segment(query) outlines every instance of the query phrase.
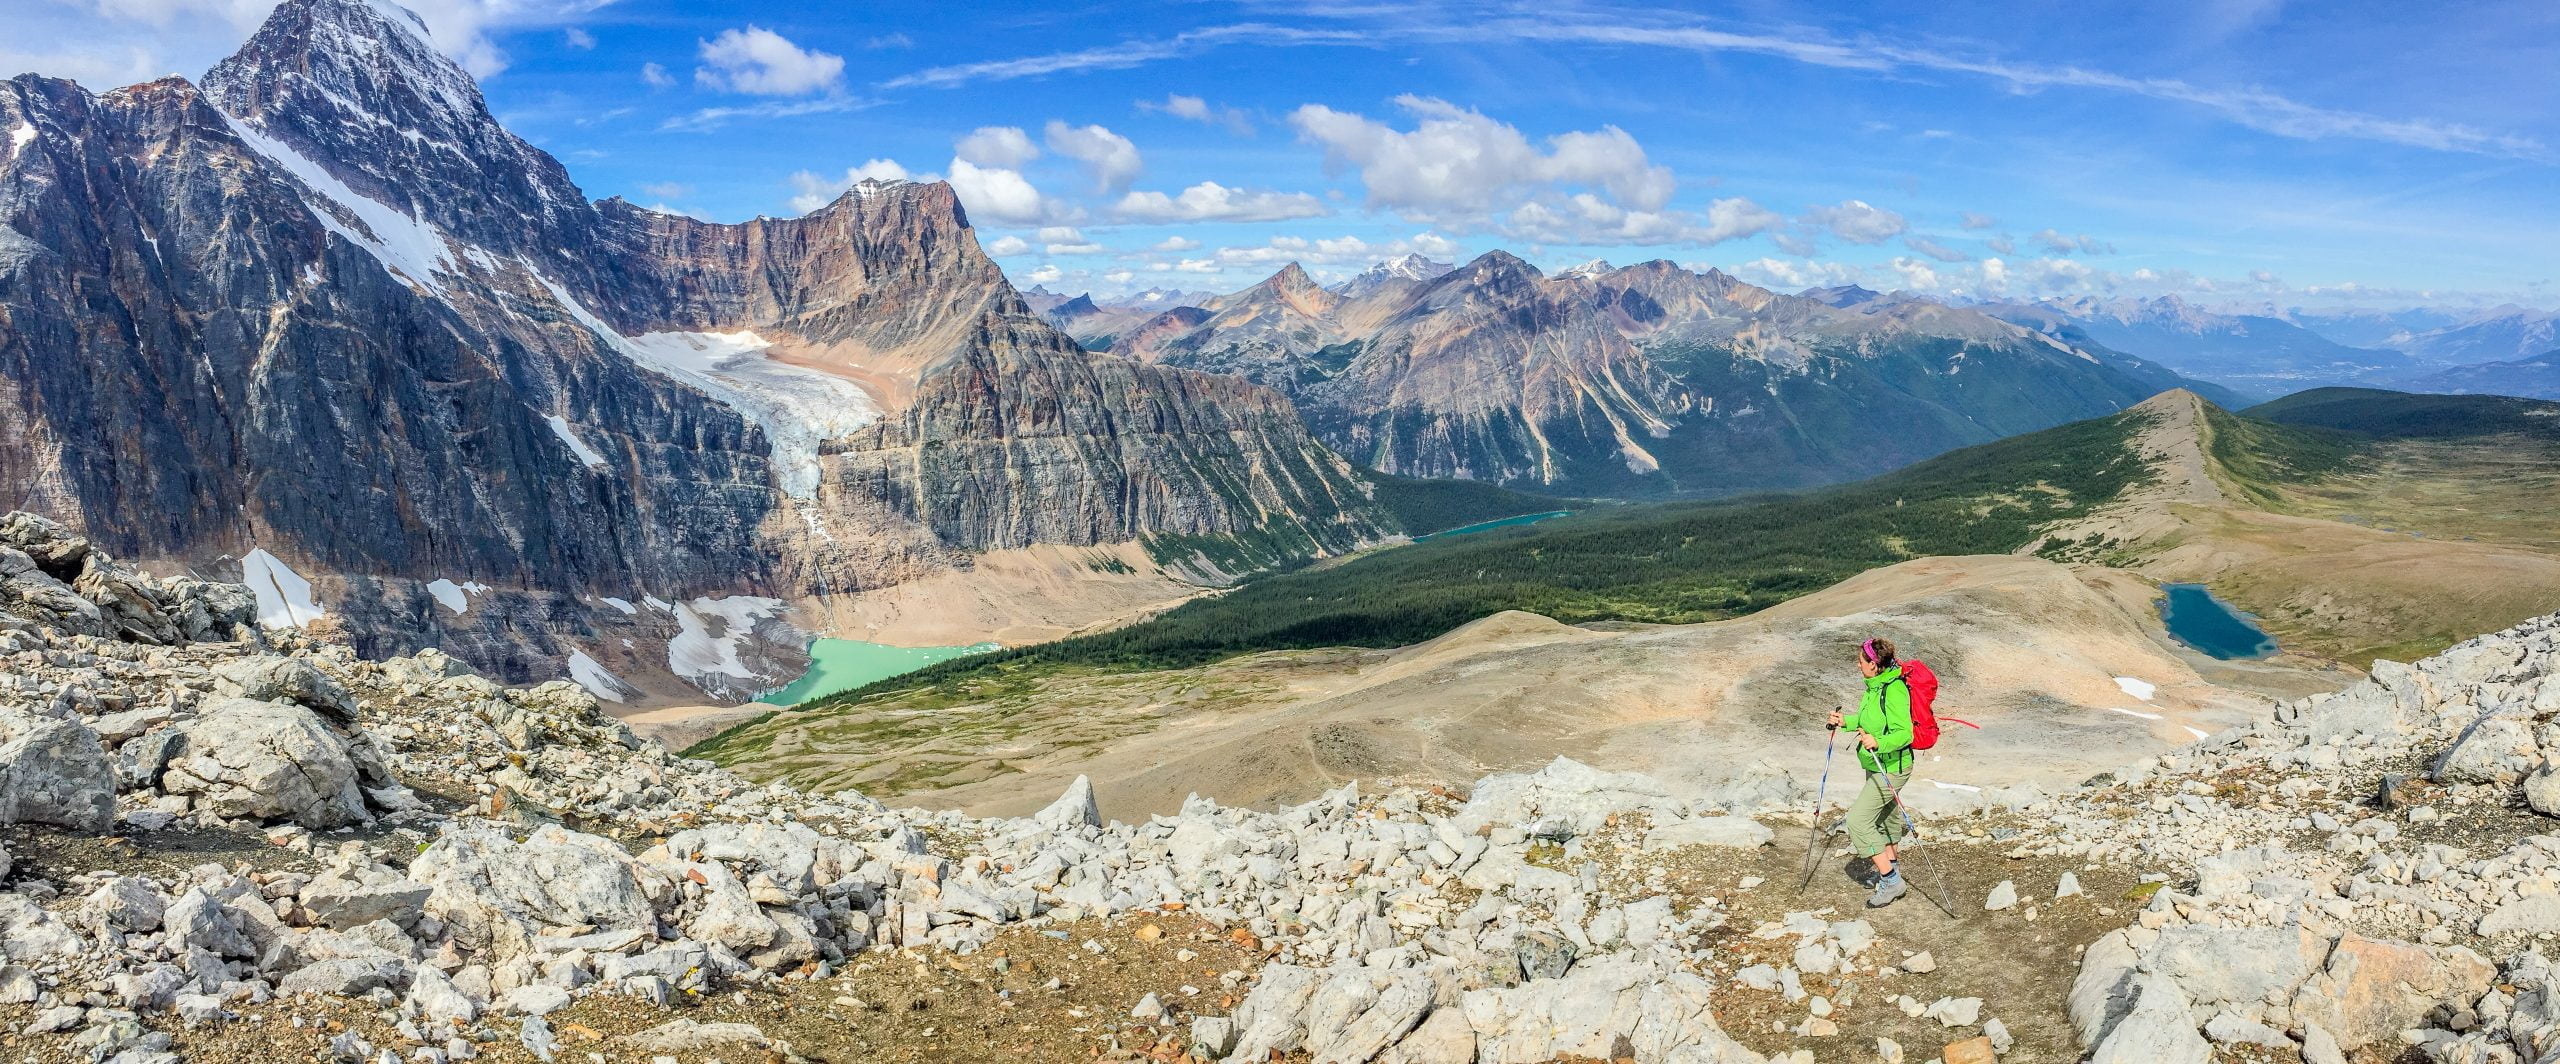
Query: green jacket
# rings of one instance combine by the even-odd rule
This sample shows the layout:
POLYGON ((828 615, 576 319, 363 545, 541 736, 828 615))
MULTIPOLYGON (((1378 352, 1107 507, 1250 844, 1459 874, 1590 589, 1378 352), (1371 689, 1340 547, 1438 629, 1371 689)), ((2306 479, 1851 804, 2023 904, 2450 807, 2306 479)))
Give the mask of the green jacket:
POLYGON ((1914 738, 1909 685, 1901 681, 1901 670, 1897 665, 1867 679, 1857 708, 1844 716, 1841 727, 1852 738, 1861 731, 1876 738, 1876 750, 1872 752, 1858 747, 1859 760, 1866 772, 1889 771, 1898 775, 1910 772, 1916 757, 1910 748, 1914 738))

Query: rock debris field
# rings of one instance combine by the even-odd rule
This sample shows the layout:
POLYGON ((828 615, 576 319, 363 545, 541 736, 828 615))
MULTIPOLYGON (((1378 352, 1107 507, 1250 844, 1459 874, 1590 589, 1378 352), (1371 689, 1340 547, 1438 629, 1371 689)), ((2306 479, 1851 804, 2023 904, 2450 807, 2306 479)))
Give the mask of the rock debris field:
POLYGON ((638 739, 570 682, 504 690, 435 652, 376 662, 293 631, 259 631, 245 588, 139 573, 42 518, 11 513, 0 526, 0 1051, 33 1061, 987 1061, 1792 1062, 2560 1061, 2560 977, 2544 954, 2559 927, 2560 718, 2560 617, 2543 617, 2412 665, 2378 662, 2369 681, 2054 794, 1994 790, 1929 815, 1912 878, 1952 902, 1950 919, 1917 894, 1870 913, 1843 874, 1843 839, 1825 837, 1804 890, 1810 781, 1751 778, 1676 797, 1662 782, 1560 760, 1536 772, 1488 776, 1464 794, 1370 781, 1285 810, 1238 810, 1200 799, 1136 825, 1107 821, 1082 780, 1036 816, 983 819, 754 783, 638 739))

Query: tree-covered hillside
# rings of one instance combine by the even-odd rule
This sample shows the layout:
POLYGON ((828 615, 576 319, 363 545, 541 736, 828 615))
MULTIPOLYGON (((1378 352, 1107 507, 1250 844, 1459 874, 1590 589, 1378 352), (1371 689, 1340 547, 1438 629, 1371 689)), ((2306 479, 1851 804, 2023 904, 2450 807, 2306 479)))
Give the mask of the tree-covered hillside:
POLYGON ((2127 444, 2149 415, 2128 412, 1960 450, 1870 480, 1800 494, 1624 507, 1385 551, 1328 568, 1269 576, 1128 628, 950 662, 887 683, 904 688, 998 669, 1040 664, 1125 668, 1177 668, 1253 651, 1324 646, 1396 646, 1421 641, 1500 610, 1527 610, 1570 622, 1614 620, 1684 624, 1745 614, 1828 586, 1865 570, 1920 556, 2012 552, 2033 541, 2038 526, 2082 514, 2151 475, 2127 444))

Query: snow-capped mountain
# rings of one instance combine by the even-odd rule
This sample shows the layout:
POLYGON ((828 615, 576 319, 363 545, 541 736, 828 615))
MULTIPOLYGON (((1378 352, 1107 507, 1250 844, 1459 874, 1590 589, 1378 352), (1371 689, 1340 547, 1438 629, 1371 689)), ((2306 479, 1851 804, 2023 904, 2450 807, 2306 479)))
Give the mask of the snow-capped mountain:
POLYGON ((1357 300, 1369 298, 1386 289, 1406 287, 1435 279, 1455 269, 1452 264, 1431 259, 1418 253, 1409 253, 1397 258, 1376 263, 1351 278, 1332 286, 1331 290, 1346 299, 1357 300))
POLYGON ((2507 304, 2472 314, 2463 320, 2420 332, 2400 334, 2384 341, 2390 346, 2427 361, 2459 365, 2511 361, 2537 357, 2560 347, 2560 313, 2507 304))
POLYGON ((284 0, 246 45, 197 84, 174 77, 103 93, 32 74, 1 82, 0 189, 0 460, 0 495, 75 524, 116 555, 267 586, 332 618, 369 654, 439 645, 511 680, 563 676, 574 654, 626 689, 750 694, 786 678, 801 637, 775 630, 793 605, 946 571, 989 548, 1130 541, 1159 535, 1258 536, 1345 547, 1379 527, 1352 469, 1311 440, 1285 399, 1241 381, 1090 355, 1035 314, 981 249, 948 185, 865 182, 808 216, 722 225, 584 197, 561 164, 496 122, 468 75, 432 49, 407 13, 363 0, 284 0))

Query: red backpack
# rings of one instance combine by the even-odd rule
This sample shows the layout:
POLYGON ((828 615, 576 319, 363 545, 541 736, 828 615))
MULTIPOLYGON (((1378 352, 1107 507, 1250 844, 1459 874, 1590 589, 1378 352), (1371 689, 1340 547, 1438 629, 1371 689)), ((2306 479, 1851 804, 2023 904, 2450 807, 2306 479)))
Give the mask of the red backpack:
MULTIPOLYGON (((1940 739, 1939 719, 1934 713, 1934 703, 1940 684, 1934 672, 1924 663, 1915 659, 1901 662, 1901 677, 1909 692, 1913 734, 1912 749, 1925 751, 1933 748, 1940 739)), ((1979 730, 1979 726, 1957 718, 1946 718, 1952 722, 1979 730)))

